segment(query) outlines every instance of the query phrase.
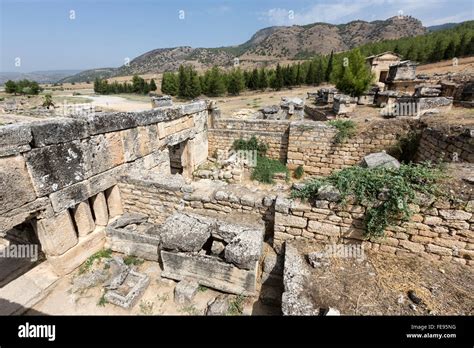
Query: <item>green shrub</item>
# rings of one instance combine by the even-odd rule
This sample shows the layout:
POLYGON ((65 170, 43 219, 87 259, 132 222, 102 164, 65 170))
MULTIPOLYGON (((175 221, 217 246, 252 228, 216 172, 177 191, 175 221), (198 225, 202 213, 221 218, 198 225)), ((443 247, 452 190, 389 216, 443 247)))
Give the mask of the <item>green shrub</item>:
POLYGON ((266 153, 268 149, 268 145, 262 142, 259 142, 255 136, 253 136, 248 140, 246 140, 242 138, 238 139, 235 140, 233 144, 232 148, 237 151, 241 150, 252 151, 257 151, 258 155, 261 156, 265 156, 266 153))
POLYGON ((134 256, 128 255, 126 256, 125 256, 123 260, 124 262, 127 266, 132 265, 136 265, 134 266, 140 265, 144 263, 144 260, 138 258, 134 256))
POLYGON ((353 137, 356 133, 356 125, 354 121, 350 120, 336 119, 337 120, 332 120, 328 122, 328 124, 336 128, 337 132, 334 139, 334 143, 339 144, 343 143, 346 140, 353 137))
POLYGON ((252 172, 251 176, 252 180, 256 180, 263 183, 269 183, 269 184, 273 183, 273 175, 276 173, 286 173, 287 179, 289 173, 288 169, 282 162, 262 156, 257 156, 257 163, 252 172))
POLYGON ((80 267, 79 270, 79 274, 82 274, 89 270, 92 266, 95 260, 99 260, 103 258, 111 258, 112 256, 112 250, 110 249, 102 249, 88 258, 80 267))
POLYGON ((416 193, 418 192, 430 195, 439 195, 443 194, 437 182, 446 176, 440 167, 435 167, 428 163, 421 164, 402 164, 399 169, 382 167, 370 168, 352 167, 336 172, 325 178, 316 178, 311 180, 301 189, 292 191, 292 197, 306 199, 315 197, 320 187, 324 184, 331 184, 341 192, 341 200, 343 204, 348 196, 354 196, 357 203, 367 207, 365 219, 367 237, 382 237, 387 226, 395 223, 400 220, 408 220, 412 213, 409 207, 410 203, 418 203, 416 193))
POLYGON ((294 173, 294 177, 297 179, 300 179, 304 174, 304 167, 301 165, 299 165, 296 169, 294 173))

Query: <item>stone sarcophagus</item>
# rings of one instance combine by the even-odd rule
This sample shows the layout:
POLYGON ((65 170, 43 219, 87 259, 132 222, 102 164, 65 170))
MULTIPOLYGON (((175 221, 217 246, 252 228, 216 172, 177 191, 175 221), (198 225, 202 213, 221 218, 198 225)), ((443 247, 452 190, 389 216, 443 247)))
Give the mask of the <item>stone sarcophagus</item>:
POLYGON ((162 276, 176 280, 192 279, 205 286, 231 293, 247 295, 255 295, 258 265, 262 254, 264 230, 264 226, 248 226, 225 222, 210 217, 187 213, 176 213, 168 218, 161 227, 161 257, 163 265, 162 276))

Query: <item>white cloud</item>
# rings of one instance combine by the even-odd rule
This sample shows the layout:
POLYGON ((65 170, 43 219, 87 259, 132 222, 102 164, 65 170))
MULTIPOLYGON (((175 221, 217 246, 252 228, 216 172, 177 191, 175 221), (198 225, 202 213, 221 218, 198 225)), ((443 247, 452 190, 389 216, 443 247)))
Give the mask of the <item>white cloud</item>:
POLYGON ((471 0, 400 0, 362 0, 358 1, 354 0, 334 0, 329 2, 324 1, 316 4, 308 8, 273 8, 262 13, 259 19, 274 25, 280 25, 307 24, 317 22, 325 22, 337 24, 346 22, 357 19, 373 20, 376 19, 386 19, 398 15, 400 10, 405 15, 411 15, 422 20, 426 26, 441 23, 448 21, 460 21, 467 20, 472 16, 472 12, 462 13, 454 9, 467 8, 472 7, 471 0), (448 17, 449 12, 455 12, 448 17))

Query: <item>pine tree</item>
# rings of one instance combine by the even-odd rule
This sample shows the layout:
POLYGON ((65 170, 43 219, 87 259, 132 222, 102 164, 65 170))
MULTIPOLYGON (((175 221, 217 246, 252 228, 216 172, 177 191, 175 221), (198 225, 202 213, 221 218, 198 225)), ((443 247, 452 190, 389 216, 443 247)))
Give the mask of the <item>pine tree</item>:
POLYGON ((208 95, 211 96, 219 96, 224 94, 226 90, 226 87, 225 82, 221 73, 218 67, 214 66, 210 71, 209 80, 208 95))
POLYGON ((252 72, 249 77, 249 80, 247 86, 249 89, 254 90, 258 89, 258 78, 259 80, 258 71, 256 67, 252 72))
POLYGON ((439 39, 436 43, 432 51, 430 56, 430 60, 431 62, 435 62, 439 61, 444 58, 443 57, 444 53, 443 48, 443 43, 441 39, 439 39))
POLYGON ((284 81, 283 78, 283 73, 281 67, 278 63, 271 81, 271 87, 276 90, 280 90, 283 86, 284 81))
POLYGON ((314 73, 315 75, 314 61, 311 61, 309 64, 306 76, 305 81, 306 84, 311 85, 314 83, 314 73))
POLYGON ((302 73, 301 64, 299 63, 297 64, 296 75, 296 85, 300 86, 303 82, 303 77, 302 73))
POLYGON ((150 91, 156 91, 157 87, 154 79, 151 79, 150 82, 149 87, 150 91))
POLYGON ((259 72, 258 81, 258 88, 262 90, 265 90, 268 86, 268 78, 266 70, 262 67, 259 72))
MULTIPOLYGON (((242 72, 239 67, 236 69, 232 70, 229 74, 228 88, 227 89, 228 93, 234 95, 238 95, 245 87, 245 81, 242 72)), ((257 78, 256 82, 258 83, 258 70, 257 73, 257 78)), ((255 88, 257 88, 256 85, 255 88)))
POLYGON ((348 64, 346 67, 342 62, 338 64, 334 76, 336 84, 336 88, 342 92, 350 95, 356 97, 361 95, 368 90, 369 87, 372 82, 374 77, 366 63, 364 57, 358 49, 351 50, 347 56, 348 60, 348 64))
POLYGON ((456 53, 456 46, 454 40, 455 39, 451 40, 446 49, 444 52, 444 59, 451 59, 455 57, 456 53))
POLYGON ((319 85, 323 82, 324 78, 324 72, 323 68, 322 59, 318 59, 318 60, 315 71, 314 83, 317 85, 319 85))
POLYGON ((467 48, 468 48, 467 46, 469 42, 468 36, 465 32, 462 36, 460 41, 456 49, 456 54, 455 52, 456 57, 460 57, 464 56, 467 48))
POLYGON ((188 88, 189 90, 190 81, 190 77, 188 73, 188 70, 182 65, 180 65, 178 72, 178 92, 177 94, 179 98, 184 98, 184 99, 188 98, 189 93, 188 88))
POLYGON ((190 84, 188 94, 188 98, 194 99, 201 95, 201 87, 199 77, 196 71, 190 66, 189 68, 190 80, 190 84))
POLYGON ((331 78, 331 75, 333 71, 333 64, 334 54, 332 50, 330 56, 327 67, 327 69, 326 69, 324 81, 329 82, 331 78))
MULTIPOLYGON (((16 94, 17 87, 15 82, 11 80, 8 80, 5 84, 5 92, 11 94, 11 93, 15 93, 16 94)), ((94 90, 97 94, 96 89, 96 85, 94 82, 94 90)), ((97 78, 96 81, 98 80, 97 78)))

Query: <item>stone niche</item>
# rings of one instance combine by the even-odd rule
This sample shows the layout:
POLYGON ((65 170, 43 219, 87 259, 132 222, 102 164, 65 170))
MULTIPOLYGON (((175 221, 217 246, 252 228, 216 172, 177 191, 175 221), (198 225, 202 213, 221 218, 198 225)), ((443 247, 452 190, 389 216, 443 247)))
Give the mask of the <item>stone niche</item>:
POLYGON ((231 223, 200 215, 178 212, 168 218, 161 227, 161 257, 163 265, 162 276, 168 278, 176 280, 191 279, 202 285, 226 292, 235 294, 254 295, 256 290, 257 271, 263 248, 264 225, 248 226, 231 223))

